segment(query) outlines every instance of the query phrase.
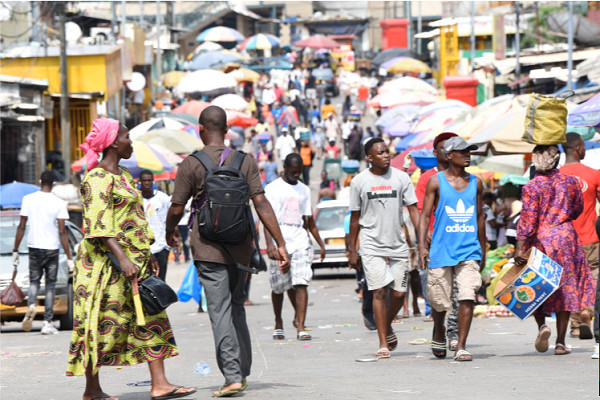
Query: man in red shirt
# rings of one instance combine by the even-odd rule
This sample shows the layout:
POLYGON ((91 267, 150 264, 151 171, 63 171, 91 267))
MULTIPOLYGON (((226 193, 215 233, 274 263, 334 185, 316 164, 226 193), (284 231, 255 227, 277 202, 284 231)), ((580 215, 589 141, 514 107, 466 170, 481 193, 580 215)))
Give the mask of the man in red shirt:
MULTIPOLYGON (((565 165, 560 168, 561 173, 574 176, 579 180, 584 202, 584 209, 582 214, 572 222, 583 246, 594 280, 598 282, 599 260, 599 244, 600 240, 595 230, 595 224, 598 216, 596 212, 596 199, 600 200, 600 171, 595 170, 581 163, 581 160, 585 158, 585 144, 581 136, 573 131, 566 134, 567 142, 562 145, 566 156, 565 165)), ((590 325, 591 318, 594 312, 594 308, 590 307, 578 312, 571 312, 571 336, 577 336, 581 339, 592 339, 593 335, 590 325)), ((596 341, 598 341, 597 322, 595 323, 596 341)))
POLYGON ((360 85, 358 89, 358 102, 362 111, 365 111, 366 105, 366 103, 369 97, 369 89, 366 85, 362 84, 360 85))
MULTIPOLYGON (((444 143, 450 138, 458 135, 451 132, 445 132, 438 135, 434 140, 433 153, 437 160, 437 167, 428 170, 422 173, 416 186, 416 194, 418 201, 417 205, 420 213, 422 211, 426 188, 428 182, 431 177, 442 171, 446 170, 449 166, 449 162, 443 150, 444 143)), ((454 283, 452 298, 452 311, 448 313, 447 322, 447 340, 451 351, 454 351, 458 340, 458 310, 457 287, 454 283)), ((424 268, 421 273, 421 282, 424 296, 426 300, 427 275, 428 269, 424 268)), ((430 220, 429 231, 427 237, 428 245, 429 248, 433 231, 434 220, 433 209, 430 220)), ((427 320, 431 319, 430 315, 427 320)))

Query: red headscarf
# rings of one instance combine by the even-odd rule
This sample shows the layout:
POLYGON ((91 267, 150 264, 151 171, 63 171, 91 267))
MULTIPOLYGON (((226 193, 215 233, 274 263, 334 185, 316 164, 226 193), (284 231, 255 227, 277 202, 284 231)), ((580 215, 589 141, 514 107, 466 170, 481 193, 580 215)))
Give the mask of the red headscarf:
POLYGON ((109 146, 115 141, 120 126, 118 121, 103 117, 93 121, 92 131, 86 136, 85 141, 79 147, 86 152, 86 158, 87 170, 89 171, 95 167, 98 163, 99 155, 109 146))

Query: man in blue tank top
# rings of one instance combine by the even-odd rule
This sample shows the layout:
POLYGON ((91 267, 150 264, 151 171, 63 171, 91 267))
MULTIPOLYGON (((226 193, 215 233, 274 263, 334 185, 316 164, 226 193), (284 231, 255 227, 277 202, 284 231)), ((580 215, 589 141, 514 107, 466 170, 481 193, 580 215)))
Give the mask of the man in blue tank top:
POLYGON ((419 222, 419 251, 422 266, 428 266, 429 270, 427 285, 428 298, 431 303, 434 326, 432 345, 433 354, 438 358, 445 358, 446 352, 445 325, 444 320, 446 312, 452 309, 451 301, 453 281, 456 280, 459 301, 458 340, 454 357, 455 361, 472 361, 472 356, 466 349, 466 342, 473 315, 473 309, 476 292, 481 285, 480 266, 485 265, 485 216, 482 210, 482 198, 483 186, 481 180, 465 171, 470 164, 470 152, 478 147, 470 144, 460 137, 452 137, 447 140, 443 148, 449 162, 449 168, 432 177, 427 184, 422 213, 419 222), (430 253, 426 246, 426 239, 431 213, 434 208, 435 219, 430 253))

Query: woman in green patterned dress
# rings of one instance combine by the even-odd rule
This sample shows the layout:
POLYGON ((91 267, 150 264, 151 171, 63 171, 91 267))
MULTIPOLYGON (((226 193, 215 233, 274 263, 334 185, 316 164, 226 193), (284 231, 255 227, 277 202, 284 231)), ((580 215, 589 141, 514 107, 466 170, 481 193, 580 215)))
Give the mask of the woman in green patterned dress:
POLYGON ((81 186, 83 201, 83 225, 85 237, 78 252, 74 273, 74 324, 68 359, 67 376, 86 375, 86 385, 83 400, 104 399, 117 399, 104 393, 100 386, 98 373, 101 366, 123 366, 148 362, 152 383, 150 394, 153 399, 166 399, 182 397, 195 393, 195 389, 169 384, 164 371, 164 359, 178 354, 172 330, 166 312, 152 316, 146 315, 146 326, 137 326, 132 291, 129 281, 135 277, 141 282, 152 273, 156 273, 158 265, 151 255, 150 246, 154 238, 145 218, 140 194, 130 173, 118 165, 119 161, 131 157, 133 149, 127 128, 113 120, 101 118, 94 121, 92 130, 81 147, 86 153, 88 172, 81 186), (120 272, 108 259, 107 252, 112 252, 120 263, 120 272), (104 155, 98 164, 99 153, 104 155))

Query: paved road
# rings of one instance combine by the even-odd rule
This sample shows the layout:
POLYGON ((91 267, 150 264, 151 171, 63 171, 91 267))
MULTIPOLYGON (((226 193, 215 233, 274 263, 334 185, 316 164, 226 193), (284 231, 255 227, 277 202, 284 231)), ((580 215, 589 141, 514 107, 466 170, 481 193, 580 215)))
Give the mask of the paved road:
MULTIPOLYGON (((251 299, 257 304, 246 308, 252 339, 254 361, 248 389, 241 398, 273 399, 444 398, 530 399, 589 398, 598 396, 598 361, 590 359, 592 341, 568 340, 574 353, 562 357, 554 356, 552 351, 541 355, 534 351, 535 323, 531 320, 523 322, 515 318, 478 319, 474 321, 468 345, 475 358, 471 363, 456 363, 449 357, 445 360, 434 359, 427 345, 410 345, 409 341, 430 338, 432 325, 421 318, 412 317, 395 326, 400 345, 390 359, 376 362, 356 362, 357 359, 371 358, 377 348, 376 334, 364 329, 354 291, 355 281, 352 274, 345 271, 320 270, 311 284, 307 325, 312 329, 313 341, 301 343, 294 338, 291 307, 287 301, 284 307, 285 341, 273 341, 271 337, 273 320, 267 277, 263 272, 252 280, 251 299)), ((40 336, 41 322, 35 321, 33 332, 23 333, 18 323, 9 323, 2 327, 0 350, 1 374, 0 392, 2 399, 79 399, 83 391, 85 378, 68 378, 64 376, 70 332, 62 332, 53 336, 40 336)), ((171 305, 169 313, 181 355, 166 362, 168 375, 174 383, 196 386, 199 390, 191 399, 210 398, 210 391, 224 382, 215 362, 212 334, 207 313, 196 313, 196 306, 193 302, 171 305), (197 361, 204 361, 214 369, 209 375, 200 376, 192 372, 197 361)), ((148 367, 141 365, 121 368, 108 367, 101 369, 101 380, 106 391, 124 400, 148 399, 148 388, 126 384, 149 380, 148 367)), ((179 287, 186 265, 170 263, 168 282, 175 287, 179 287)))

